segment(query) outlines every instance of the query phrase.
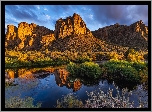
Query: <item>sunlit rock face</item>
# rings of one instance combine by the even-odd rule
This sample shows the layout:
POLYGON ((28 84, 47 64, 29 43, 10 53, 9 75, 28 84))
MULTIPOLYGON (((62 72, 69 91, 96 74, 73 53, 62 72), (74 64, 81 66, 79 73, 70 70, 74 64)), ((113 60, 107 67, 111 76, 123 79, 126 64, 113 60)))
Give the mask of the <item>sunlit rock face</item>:
POLYGON ((20 42, 20 41, 17 37, 17 27, 13 25, 8 25, 7 27, 7 31, 5 37, 6 38, 5 41, 5 47, 8 49, 14 49, 16 45, 17 46, 20 42))
POLYGON ((67 19, 64 19, 60 18, 60 19, 56 21, 55 29, 54 33, 56 38, 62 38, 72 35, 76 35, 85 34, 92 35, 92 34, 88 28, 87 28, 85 23, 80 16, 81 15, 79 15, 75 13, 74 13, 72 17, 71 16, 66 18, 67 19))
POLYGON ((92 31, 93 35, 98 38, 102 40, 105 40, 106 42, 110 42, 114 44, 125 46, 132 47, 136 47, 142 49, 148 49, 148 28, 141 20, 139 21, 138 21, 134 23, 129 26, 124 25, 120 25, 117 23, 113 25, 108 26, 101 28, 97 29, 99 30, 92 31))
POLYGON ((135 47, 142 50, 147 50, 148 48, 148 26, 145 26, 145 25, 141 20, 134 23, 129 26, 125 25, 120 25, 119 23, 101 28, 92 32, 88 29, 86 24, 79 14, 74 13, 73 15, 68 17, 64 19, 60 18, 60 19, 56 21, 55 27, 54 31, 47 28, 43 26, 40 26, 33 23, 29 24, 25 22, 24 22, 19 23, 17 27, 13 25, 8 25, 7 28, 5 43, 5 48, 9 50, 42 50, 42 51, 47 49, 53 51, 63 51, 70 50, 68 51, 86 52, 90 51, 95 52, 110 52, 115 50, 119 52, 123 51, 127 48, 125 47, 135 47))
POLYGON ((46 49, 51 42, 55 39, 54 34, 54 32, 43 26, 40 26, 33 23, 29 24, 25 22, 22 22, 18 24, 18 28, 12 25, 8 25, 7 28, 6 36, 5 47, 9 49, 22 50, 37 50, 44 49, 44 48, 46 49), (43 45, 43 48, 42 47, 43 45))

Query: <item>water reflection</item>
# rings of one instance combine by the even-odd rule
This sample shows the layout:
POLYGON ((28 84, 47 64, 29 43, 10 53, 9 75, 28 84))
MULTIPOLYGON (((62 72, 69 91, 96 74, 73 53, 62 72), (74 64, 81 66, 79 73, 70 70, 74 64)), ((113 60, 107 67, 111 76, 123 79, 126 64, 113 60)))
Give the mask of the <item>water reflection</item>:
POLYGON ((55 76, 55 80, 57 85, 61 87, 65 86, 69 89, 71 89, 72 87, 73 91, 73 92, 77 91, 81 88, 82 84, 79 79, 76 79, 75 77, 74 81, 70 82, 70 78, 68 77, 70 77, 68 71, 65 70, 67 69, 59 69, 57 70, 56 70, 54 74, 55 76))
POLYGON ((11 79, 14 78, 19 77, 17 78, 22 79, 31 80, 35 78, 42 79, 50 75, 50 73, 52 73, 54 74, 56 83, 59 87, 63 87, 64 86, 68 88, 69 89, 73 89, 73 92, 80 90, 80 89, 82 85, 90 87, 95 85, 98 86, 100 82, 103 82, 103 80, 107 80, 108 84, 112 84, 114 80, 115 84, 121 89, 126 87, 130 90, 134 90, 137 85, 137 83, 127 82, 124 80, 114 79, 116 80, 110 79, 112 78, 104 78, 95 80, 89 79, 84 78, 86 77, 76 77, 70 76, 67 70, 63 68, 56 69, 54 68, 48 67, 46 68, 34 68, 30 69, 26 68, 18 69, 12 70, 14 69, 6 69, 5 71, 11 79))
MULTIPOLYGON (((21 97, 30 96, 34 98, 36 104, 38 101, 42 101, 42 108, 54 108, 53 104, 54 105, 56 105, 56 101, 62 97, 62 95, 65 95, 69 93, 73 92, 82 99, 83 103, 84 103, 87 98, 86 91, 90 92, 96 90, 100 87, 106 94, 106 92, 109 88, 114 89, 113 94, 114 98, 116 95, 116 90, 113 84, 113 80, 107 79, 97 80, 87 79, 83 77, 74 77, 70 76, 68 72, 65 69, 61 68, 56 69, 54 68, 48 67, 46 68, 36 68, 30 69, 26 68, 18 69, 12 70, 14 69, 6 69, 7 73, 12 75, 11 79, 12 78, 14 77, 19 86, 13 87, 12 86, 12 91, 9 87, 5 92, 6 96, 16 96, 19 92, 21 95, 21 97)), ((120 89, 126 87, 131 90, 132 90, 137 94, 133 94, 130 98, 131 101, 135 100, 135 105, 139 104, 138 103, 138 96, 137 92, 141 92, 142 91, 137 84, 133 84, 115 80, 115 83, 120 89), (133 88, 136 87, 138 88, 133 88)), ((146 98, 143 99, 148 99, 148 94, 146 98)), ((145 95, 145 92, 141 93, 145 95)))

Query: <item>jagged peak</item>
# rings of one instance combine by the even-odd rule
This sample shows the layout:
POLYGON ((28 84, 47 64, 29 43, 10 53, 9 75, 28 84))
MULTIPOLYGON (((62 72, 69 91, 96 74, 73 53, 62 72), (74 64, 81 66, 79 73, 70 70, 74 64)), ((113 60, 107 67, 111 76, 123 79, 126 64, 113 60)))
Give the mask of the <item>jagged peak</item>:
POLYGON ((75 13, 74 12, 73 17, 76 16, 81 16, 79 14, 75 13))

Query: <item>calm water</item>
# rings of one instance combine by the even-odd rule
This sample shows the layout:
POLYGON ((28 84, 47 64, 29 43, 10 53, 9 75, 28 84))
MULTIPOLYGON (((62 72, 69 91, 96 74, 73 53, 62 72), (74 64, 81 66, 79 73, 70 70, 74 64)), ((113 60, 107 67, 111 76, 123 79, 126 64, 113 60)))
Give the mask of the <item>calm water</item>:
MULTIPOLYGON (((19 83, 19 78, 15 78, 15 82, 19 85, 8 87, 5 91, 5 97, 7 98, 11 96, 17 96, 19 93, 22 98, 23 98, 26 96, 32 97, 34 100, 34 104, 36 104, 38 102, 42 102, 42 108, 54 108, 55 105, 57 100, 62 98, 64 94, 65 95, 67 95, 69 93, 73 93, 85 103, 85 100, 89 98, 88 97, 86 93, 87 90, 89 92, 97 90, 100 88, 106 93, 109 88, 113 89, 113 96, 116 96, 116 90, 113 84, 108 84, 110 83, 106 80, 102 80, 95 84, 91 84, 90 86, 87 85, 82 83, 76 88, 74 88, 74 86, 72 84, 62 80, 59 76, 59 74, 51 73, 49 73, 42 77, 31 79, 33 78, 25 80, 19 83)), ((134 101, 135 105, 133 106, 137 106, 138 104, 138 98, 140 95, 145 97, 142 98, 145 100, 149 99, 148 98, 146 95, 147 91, 143 90, 141 85, 139 85, 133 90, 133 94, 130 98, 130 101, 134 101)), ((121 90, 120 93, 121 95, 121 90)))

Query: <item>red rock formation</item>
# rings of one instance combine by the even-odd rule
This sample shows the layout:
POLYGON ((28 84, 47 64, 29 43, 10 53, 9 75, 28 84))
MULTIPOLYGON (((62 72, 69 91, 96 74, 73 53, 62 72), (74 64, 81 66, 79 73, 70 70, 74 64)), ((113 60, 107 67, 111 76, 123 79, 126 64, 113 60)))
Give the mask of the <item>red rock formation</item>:
POLYGON ((20 41, 18 40, 17 35, 17 27, 13 25, 8 25, 7 28, 6 36, 5 43, 5 47, 8 49, 14 49, 17 44, 19 44, 20 41))
POLYGON ((55 39, 54 36, 54 32, 43 26, 39 26, 33 23, 29 24, 25 22, 22 22, 18 24, 18 28, 12 25, 8 25, 8 29, 6 33, 6 39, 5 44, 7 48, 9 47, 10 49, 23 50, 39 50, 43 47, 42 46, 48 47, 49 44, 55 39))
POLYGON ((142 21, 138 21, 134 23, 129 26, 124 25, 120 25, 117 23, 113 25, 107 26, 103 28, 99 28, 98 30, 90 32, 90 31, 86 26, 85 22, 82 19, 78 14, 74 13, 72 17, 71 16, 66 18, 67 19, 62 19, 62 18, 56 21, 55 27, 55 31, 50 30, 42 26, 39 26, 33 23, 29 24, 25 22, 21 22, 18 26, 18 30, 14 25, 9 25, 7 30, 6 37, 5 45, 7 49, 26 50, 43 50, 47 49, 52 50, 63 51, 67 50, 74 51, 72 50, 83 52, 91 51, 95 52, 99 51, 108 52, 115 50, 116 51, 120 50, 121 52, 120 48, 125 49, 127 48, 125 47, 135 47, 141 49, 147 49, 148 45, 148 28, 142 21))
POLYGON ((80 16, 81 15, 79 15, 75 13, 74 13, 72 17, 71 16, 66 18, 67 19, 64 19, 60 18, 56 23, 55 28, 55 32, 54 30, 55 34, 55 37, 58 38, 63 38, 67 36, 75 34, 73 35, 88 34, 92 35, 91 34, 91 33, 89 29, 87 28, 85 23, 80 16))

